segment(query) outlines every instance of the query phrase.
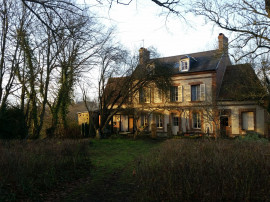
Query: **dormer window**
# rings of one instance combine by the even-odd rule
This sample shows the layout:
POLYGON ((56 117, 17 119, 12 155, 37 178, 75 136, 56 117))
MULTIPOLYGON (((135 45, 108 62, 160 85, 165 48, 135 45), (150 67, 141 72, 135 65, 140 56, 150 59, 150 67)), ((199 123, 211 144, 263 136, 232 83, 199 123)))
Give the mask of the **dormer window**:
POLYGON ((184 59, 180 60, 180 71, 182 72, 190 70, 189 69, 189 58, 184 59))

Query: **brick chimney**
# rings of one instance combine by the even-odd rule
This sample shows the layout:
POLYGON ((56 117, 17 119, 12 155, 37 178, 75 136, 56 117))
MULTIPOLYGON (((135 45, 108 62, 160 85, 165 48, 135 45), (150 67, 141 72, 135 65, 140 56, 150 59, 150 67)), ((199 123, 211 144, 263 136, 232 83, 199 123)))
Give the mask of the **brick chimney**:
POLYGON ((146 63, 148 60, 149 62, 150 57, 150 53, 147 49, 142 47, 142 48, 139 49, 139 59, 140 65, 142 65, 146 63))
POLYGON ((228 38, 222 33, 220 33, 218 37, 219 50, 222 52, 227 53, 228 53, 228 38))

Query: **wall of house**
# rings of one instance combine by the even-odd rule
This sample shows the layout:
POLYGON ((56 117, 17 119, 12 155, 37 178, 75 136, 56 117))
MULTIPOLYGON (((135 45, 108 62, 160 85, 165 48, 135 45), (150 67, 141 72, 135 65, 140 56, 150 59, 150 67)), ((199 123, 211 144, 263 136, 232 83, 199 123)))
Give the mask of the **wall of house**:
MULTIPOLYGON (((172 78, 173 85, 177 86, 181 85, 183 89, 183 98, 181 102, 181 100, 177 103, 181 106, 190 106, 194 105, 207 103, 212 102, 212 90, 213 92, 212 86, 213 80, 212 73, 209 73, 205 74, 198 74, 186 75, 182 75, 176 76, 172 78), (191 85, 195 85, 197 84, 205 84, 205 100, 201 102, 192 102, 191 99, 191 85)), ((170 105, 174 105, 176 103, 169 102, 166 104, 170 105)))
POLYGON ((255 132, 259 133, 263 135, 266 135, 265 126, 266 128, 266 123, 265 110, 261 107, 257 105, 253 104, 250 104, 242 102, 232 102, 228 103, 227 101, 226 105, 222 104, 221 103, 219 109, 227 109, 231 110, 231 122, 232 132, 232 136, 239 135, 243 135, 247 132, 243 130, 242 129, 242 120, 243 122, 241 115, 242 112, 251 112, 255 113, 254 121, 255 125, 255 132), (230 105, 232 106, 227 106, 230 105))
POLYGON ((78 124, 80 125, 85 123, 89 124, 89 113, 87 112, 81 112, 77 113, 78 115, 78 124))
POLYGON ((182 86, 182 95, 178 94, 180 95, 178 96, 182 98, 177 101, 173 102, 170 101, 170 97, 169 93, 166 95, 162 95, 162 99, 156 99, 157 95, 157 91, 154 86, 149 86, 151 92, 149 93, 151 94, 150 99, 146 102, 148 103, 140 103, 139 94, 137 92, 133 99, 134 108, 142 109, 147 111, 149 108, 158 107, 167 107, 174 106, 185 107, 189 107, 195 105, 200 105, 212 103, 213 93, 213 83, 215 82, 213 76, 214 72, 210 73, 206 73, 190 74, 184 74, 186 75, 180 74, 178 75, 173 77, 172 80, 173 86, 182 86), (192 102, 191 99, 191 85, 195 85, 198 84, 205 84, 205 99, 204 101, 200 101, 192 102))
MULTIPOLYGON (((201 73, 181 74, 177 75, 172 78, 172 82, 173 86, 182 86, 177 90, 181 89, 182 90, 180 94, 178 94, 179 100, 172 102, 170 99, 170 92, 166 95, 162 95, 161 99, 157 98, 157 89, 153 86, 149 86, 151 92, 150 99, 147 99, 147 103, 140 103, 139 93, 135 94, 135 99, 133 99, 134 108, 137 108, 138 111, 143 111, 146 113, 151 113, 148 120, 149 125, 147 130, 151 131, 151 124, 156 123, 155 114, 163 114, 163 128, 158 128, 157 131, 160 135, 168 131, 167 127, 169 123, 173 128, 173 132, 174 135, 185 132, 191 131, 192 124, 190 120, 192 115, 190 112, 190 108, 200 108, 206 105, 211 105, 213 100, 213 90, 216 86, 215 85, 215 72, 210 72, 208 73, 201 73), (205 88, 204 99, 197 101, 191 101, 191 85, 199 85, 204 84, 205 88), (172 118, 172 113, 178 114, 180 116, 179 121, 179 127, 173 127, 172 118)), ((202 130, 206 127, 202 124, 202 130)), ((141 123, 141 120, 138 121, 141 123)))

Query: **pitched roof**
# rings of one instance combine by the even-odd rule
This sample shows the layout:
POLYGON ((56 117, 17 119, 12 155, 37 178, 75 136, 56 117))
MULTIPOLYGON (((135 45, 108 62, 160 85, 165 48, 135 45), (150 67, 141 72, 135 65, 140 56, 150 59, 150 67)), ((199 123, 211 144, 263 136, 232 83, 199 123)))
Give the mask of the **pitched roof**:
POLYGON ((227 66, 223 79, 223 80, 220 91, 218 96, 218 100, 252 100, 257 100, 264 97, 266 95, 262 85, 261 83, 250 64, 240 64, 238 65, 233 65, 227 66))
POLYGON ((173 73, 174 71, 174 74, 180 73, 178 74, 183 74, 193 72, 198 72, 216 70, 217 67, 219 63, 221 56, 220 52, 217 50, 213 50, 211 51, 207 51, 195 53, 180 55, 168 57, 158 58, 154 60, 159 60, 159 61, 172 64, 174 68, 173 73), (179 69, 179 63, 182 58, 190 58, 191 62, 190 64, 190 68, 188 72, 180 72, 179 69))

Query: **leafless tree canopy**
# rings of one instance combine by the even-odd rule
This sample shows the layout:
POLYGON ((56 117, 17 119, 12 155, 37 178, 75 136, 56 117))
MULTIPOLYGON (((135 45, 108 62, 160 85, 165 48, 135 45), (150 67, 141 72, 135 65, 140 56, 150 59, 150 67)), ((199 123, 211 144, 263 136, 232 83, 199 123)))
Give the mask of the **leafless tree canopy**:
POLYGON ((231 48, 235 48, 236 50, 232 56, 233 56, 236 61, 239 61, 247 56, 255 58, 261 55, 266 54, 270 52, 270 31, 269 24, 270 26, 269 9, 269 1, 238 0, 228 1, 223 0, 219 1, 215 0, 200 0, 193 2, 193 7, 190 11, 199 16, 204 16, 208 22, 212 22, 221 28, 233 33, 233 39, 230 44, 231 48))

